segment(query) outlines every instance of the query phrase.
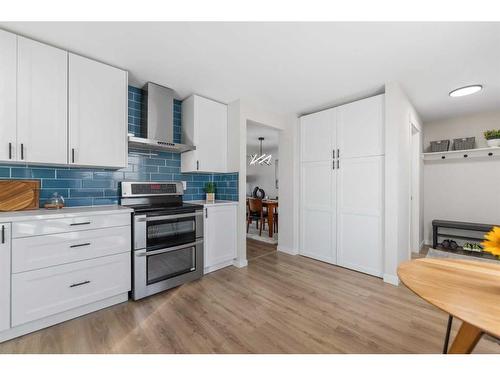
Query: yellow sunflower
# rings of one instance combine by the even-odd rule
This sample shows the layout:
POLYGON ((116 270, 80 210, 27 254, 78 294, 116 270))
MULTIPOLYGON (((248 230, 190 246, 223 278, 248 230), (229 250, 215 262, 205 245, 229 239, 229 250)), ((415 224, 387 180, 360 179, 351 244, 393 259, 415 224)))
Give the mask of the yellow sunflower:
POLYGON ((491 231, 484 236, 485 240, 482 244, 485 251, 497 256, 500 256, 500 227, 495 226, 491 231))

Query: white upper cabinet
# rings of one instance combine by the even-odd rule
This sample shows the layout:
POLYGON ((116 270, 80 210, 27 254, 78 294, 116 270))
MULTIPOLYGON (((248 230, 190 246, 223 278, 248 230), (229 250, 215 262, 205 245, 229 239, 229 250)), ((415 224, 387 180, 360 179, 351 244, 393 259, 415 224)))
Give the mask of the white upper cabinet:
POLYGON ((379 95, 337 107, 337 117, 338 147, 340 150, 340 157, 343 158, 384 155, 384 95, 379 95))
POLYGON ((228 172, 227 168, 228 146, 227 147, 228 114, 227 105, 195 95, 194 95, 183 101, 182 108, 182 131, 183 138, 182 142, 188 144, 196 146, 196 150, 187 152, 181 154, 181 172, 228 172))
POLYGON ((16 155, 18 161, 52 164, 67 164, 67 52, 29 39, 18 36, 17 81, 17 146, 16 155))
POLYGON ((10 223, 0 223, 0 332, 10 328, 10 322, 11 300, 10 296, 11 288, 11 246, 10 223))
POLYGON ((16 75, 17 71, 16 67, 17 57, 17 35, 0 30, 0 161, 8 161, 16 159, 15 151, 16 145, 16 75))
POLYGON ((336 108, 329 109, 301 117, 301 162, 312 161, 322 161, 331 160, 336 145, 334 141, 335 133, 336 108))
POLYGON ((69 53, 69 140, 68 155, 70 164, 82 166, 95 166, 117 168, 126 167, 128 147, 127 140, 127 93, 128 77, 126 71, 79 56, 69 53))

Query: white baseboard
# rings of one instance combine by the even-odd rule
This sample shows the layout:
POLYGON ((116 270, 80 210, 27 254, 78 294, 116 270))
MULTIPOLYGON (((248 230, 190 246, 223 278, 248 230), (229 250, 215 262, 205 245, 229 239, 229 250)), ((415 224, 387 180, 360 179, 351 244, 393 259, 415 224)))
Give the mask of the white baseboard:
POLYGON ((230 260, 219 263, 216 265, 204 268, 204 274, 207 274, 218 270, 232 265, 234 264, 234 260, 232 259, 230 259, 230 260))
POLYGON ((383 281, 390 284, 397 286, 399 286, 399 279, 396 275, 384 274, 383 277, 383 281))
POLYGON ((233 262, 233 266, 237 267, 238 268, 248 267, 248 263, 247 259, 235 259, 233 262))
POLYGON ((299 254, 298 250, 290 249, 292 248, 285 247, 281 245, 278 245, 277 248, 278 251, 291 255, 297 255, 299 254))
POLYGON ((126 302, 128 299, 128 292, 83 306, 53 315, 31 322, 26 323, 12 328, 6 331, 0 332, 0 342, 6 341, 32 332, 67 321, 92 312, 106 308, 119 303, 126 302))

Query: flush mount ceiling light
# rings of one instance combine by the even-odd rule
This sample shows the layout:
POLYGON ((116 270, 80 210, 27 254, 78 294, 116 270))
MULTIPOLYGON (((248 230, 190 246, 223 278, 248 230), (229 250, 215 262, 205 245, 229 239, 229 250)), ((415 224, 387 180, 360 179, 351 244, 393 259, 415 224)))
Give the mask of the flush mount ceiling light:
POLYGON ((459 88, 452 90, 449 94, 450 97, 460 97, 470 95, 478 92, 482 90, 483 86, 481 85, 475 84, 477 85, 471 85, 459 88))

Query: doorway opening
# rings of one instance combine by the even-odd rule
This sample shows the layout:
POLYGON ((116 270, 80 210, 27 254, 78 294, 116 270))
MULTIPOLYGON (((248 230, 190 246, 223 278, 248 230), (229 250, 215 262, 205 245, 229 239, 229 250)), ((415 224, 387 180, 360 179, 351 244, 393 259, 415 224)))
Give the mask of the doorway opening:
POLYGON ((423 234, 421 200, 421 187, 423 162, 422 159, 422 135, 420 129, 414 124, 410 122, 410 206, 410 242, 409 246, 410 256, 414 255, 419 253, 421 249, 423 240, 423 234))
POLYGON ((247 259, 249 260, 275 252, 277 247, 279 231, 279 130, 247 119, 246 140, 246 215, 247 259))

